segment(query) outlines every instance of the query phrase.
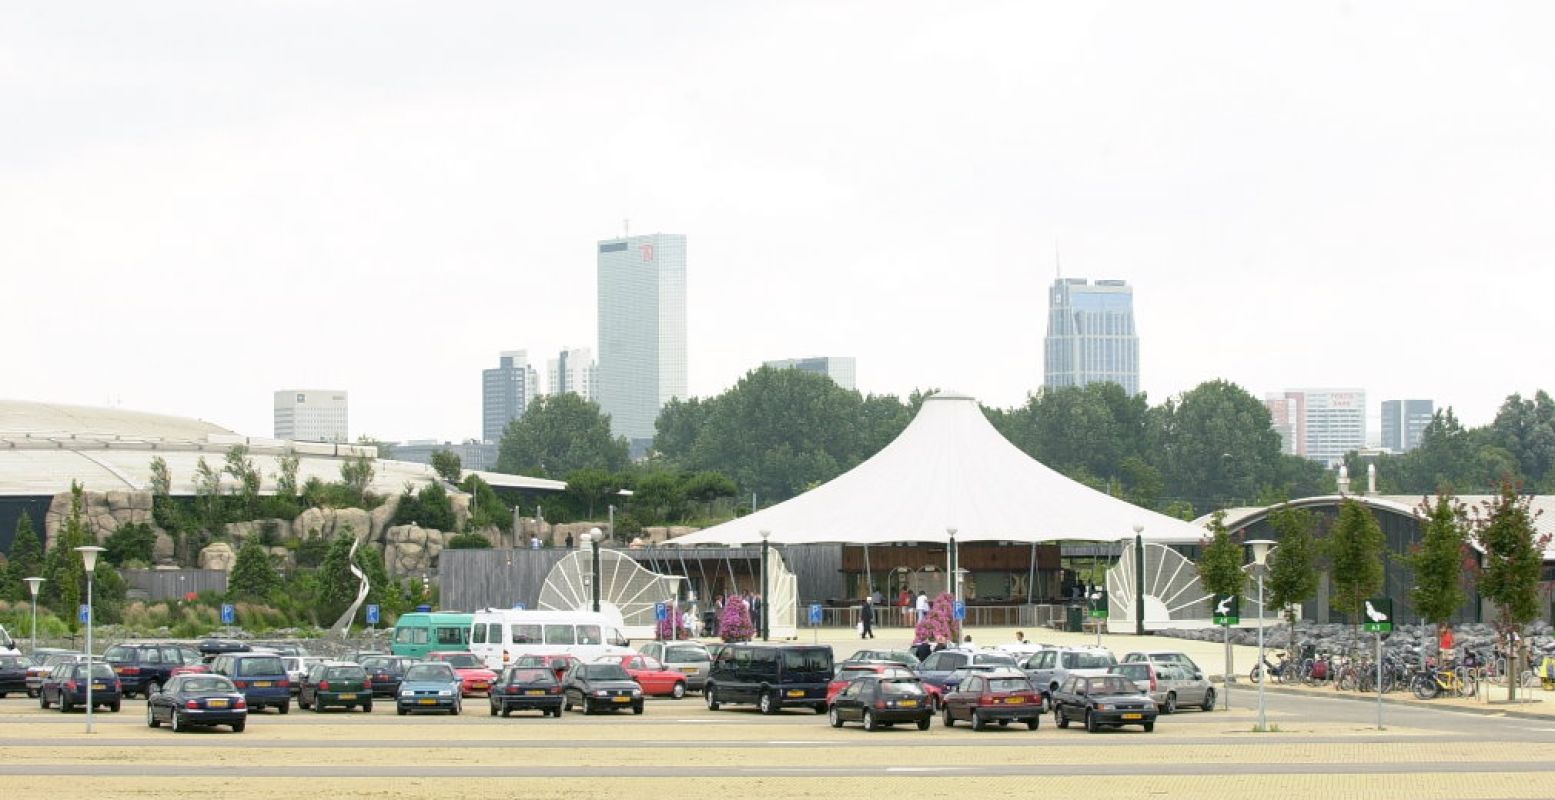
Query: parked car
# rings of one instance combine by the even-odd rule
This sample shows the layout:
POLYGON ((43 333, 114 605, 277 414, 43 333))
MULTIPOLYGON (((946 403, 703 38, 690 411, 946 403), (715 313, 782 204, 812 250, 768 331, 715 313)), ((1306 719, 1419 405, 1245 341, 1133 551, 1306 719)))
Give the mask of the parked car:
MULTIPOLYGON (((38 697, 42 682, 54 668, 63 663, 71 663, 85 659, 85 654, 55 648, 49 650, 46 655, 39 656, 35 655, 33 664, 26 669, 25 684, 28 696, 34 698, 38 697)), ((39 647, 39 653, 43 653, 45 649, 39 647)))
POLYGON ((612 655, 599 657, 592 663, 611 663, 621 665, 633 680, 637 682, 645 695, 654 696, 667 696, 677 699, 684 698, 687 687, 687 676, 679 671, 666 668, 663 664, 653 657, 639 653, 632 655, 612 655))
POLYGON ((40 688, 39 703, 41 708, 46 709, 57 704, 62 712, 68 712, 79 706, 84 707, 87 702, 87 688, 89 682, 91 689, 91 702, 94 707, 102 706, 113 712, 120 711, 123 694, 121 683, 111 666, 99 661, 88 665, 85 661, 60 664, 45 678, 40 688))
POLYGON ((1127 677, 1154 700, 1160 713, 1172 714, 1181 706, 1195 706, 1207 711, 1214 709, 1215 691, 1203 674, 1176 663, 1154 664, 1147 661, 1133 661, 1116 665, 1109 670, 1109 674, 1118 674, 1127 677))
POLYGON ((560 682, 552 671, 543 667, 510 667, 505 669, 493 685, 489 696, 490 714, 494 716, 500 713, 504 718, 516 710, 540 710, 543 716, 561 717, 564 701, 560 682))
POLYGON ((125 643, 108 648, 102 659, 110 664, 121 680, 126 695, 140 694, 148 698, 176 674, 209 671, 198 651, 171 643, 125 643))
POLYGON ((1145 651, 1127 653, 1119 663, 1147 662, 1157 665, 1164 664, 1176 664, 1187 667, 1192 671, 1203 672, 1196 663, 1185 653, 1178 651, 1145 651))
POLYGON ((147 726, 155 729, 165 722, 177 733, 194 727, 228 725, 235 734, 245 731, 248 710, 246 698, 229 678, 214 674, 186 674, 172 679, 147 701, 147 726))
POLYGON ((717 710, 725 703, 755 703, 763 713, 775 713, 789 705, 810 707, 817 713, 827 713, 826 690, 834 672, 831 647, 824 645, 779 645, 739 643, 725 645, 714 661, 704 696, 708 710, 717 710))
POLYGON ((711 656, 707 647, 696 641, 649 641, 639 646, 639 651, 645 655, 658 659, 666 668, 680 672, 685 675, 687 689, 691 691, 701 691, 705 685, 711 666, 711 656))
POLYGON ((316 712, 321 712, 331 705, 348 709, 359 708, 365 712, 372 713, 373 687, 364 667, 348 662, 326 661, 312 666, 303 679, 298 689, 298 707, 305 710, 311 708, 316 712))
POLYGON ((835 666, 838 675, 844 669, 854 664, 886 662, 892 662, 900 664, 910 669, 917 669, 920 661, 913 653, 907 650, 893 650, 868 649, 856 651, 845 660, 837 662, 835 666))
POLYGON ((562 682, 564 702, 563 709, 570 710, 576 706, 585 714, 591 714, 598 710, 615 710, 629 707, 634 714, 642 714, 644 707, 642 690, 619 663, 580 663, 570 668, 562 682))
POLYGON ((301 682, 307 673, 315 664, 322 663, 328 659, 323 657, 305 656, 283 656, 281 658, 290 683, 290 690, 293 695, 298 694, 301 682))
POLYGON ((955 670, 969 666, 1014 668, 1016 664, 1015 659, 1008 653, 990 650, 948 649, 933 653, 918 665, 917 672, 924 681, 947 691, 954 685, 947 685, 946 680, 955 670))
POLYGON ((252 649, 249 644, 240 641, 217 639, 202 640, 196 648, 208 664, 218 656, 229 653, 248 652, 252 649))
POLYGON ((1117 662, 1112 653, 1104 648, 1092 647, 1065 647, 1039 652, 1025 659, 1020 666, 1038 688, 1050 696, 1071 676, 1103 676, 1117 662))
POLYGON ((872 731, 899 723, 915 723, 920 731, 929 729, 933 713, 932 702, 926 685, 915 677, 879 674, 856 677, 828 703, 829 722, 834 727, 841 727, 848 721, 861 721, 865 730, 872 731))
POLYGON ((460 714, 462 706, 462 682, 451 665, 445 662, 417 662, 408 667, 402 677, 396 701, 396 714, 404 715, 412 711, 447 711, 454 716, 460 714))
POLYGON ((880 661, 876 662, 855 662, 837 669, 836 675, 828 684, 826 697, 829 703, 853 681, 860 678, 874 676, 896 678, 917 678, 915 673, 896 662, 880 661))
POLYGON ((941 709, 942 721, 945 727, 952 727, 957 720, 969 721, 974 730, 982 730, 990 721, 1006 727, 1010 722, 1024 722, 1030 730, 1038 730, 1043 709, 1042 696, 1022 671, 1007 669, 969 675, 953 691, 946 694, 941 709))
POLYGON ((375 697, 393 697, 397 695, 402 675, 407 667, 415 661, 411 658, 398 656, 371 656, 363 659, 361 666, 365 669, 372 684, 372 691, 375 697))
POLYGON ((211 668, 214 673, 223 675, 231 679, 235 687, 245 695, 249 712, 253 713, 267 707, 274 707, 283 715, 289 713, 291 698, 290 680, 285 670, 281 655, 255 652, 236 652, 219 655, 212 661, 211 668))
POLYGON ((569 669, 581 662, 575 655, 564 653, 538 654, 522 655, 515 657, 511 666, 530 668, 547 668, 557 677, 558 681, 562 680, 569 669))
POLYGON ((27 678, 28 670, 33 664, 32 660, 26 656, 18 655, 0 655, 0 698, 4 698, 9 693, 18 693, 27 692, 27 678))
POLYGON ((1087 676, 1075 674, 1065 679, 1051 699, 1058 727, 1067 728, 1071 721, 1081 721, 1089 731, 1094 733, 1102 728, 1138 724, 1147 732, 1153 731, 1157 714, 1156 704, 1148 695, 1140 692, 1132 680, 1120 675, 1087 676))
POLYGON ((461 680, 462 693, 466 696, 470 696, 478 692, 489 695, 491 686, 497 678, 497 673, 486 667, 479 657, 469 652, 455 652, 441 651, 428 654, 426 661, 447 663, 452 666, 461 680))

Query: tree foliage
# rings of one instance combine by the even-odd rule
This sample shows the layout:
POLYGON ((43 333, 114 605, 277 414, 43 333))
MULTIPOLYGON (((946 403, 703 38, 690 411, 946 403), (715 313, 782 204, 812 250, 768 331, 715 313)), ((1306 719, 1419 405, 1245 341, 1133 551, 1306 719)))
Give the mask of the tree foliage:
POLYGON ((1496 497, 1477 509, 1473 519, 1473 537, 1483 553, 1477 583, 1480 594, 1497 606, 1496 625, 1505 635, 1537 618, 1539 613, 1538 590, 1544 550, 1549 542, 1536 532, 1534 525, 1535 514, 1530 510, 1530 498, 1519 495, 1512 483, 1506 482, 1496 497))
POLYGON ((150 566, 153 561, 156 536, 154 531, 150 526, 143 523, 128 523, 120 526, 104 540, 103 545, 107 550, 101 556, 111 564, 122 567, 134 563, 150 566))
POLYGON ((1210 534, 1203 546, 1198 564, 1199 576, 1205 591, 1215 596, 1241 596, 1247 577, 1244 567, 1243 545, 1234 539, 1224 524, 1224 512, 1216 512, 1207 526, 1210 534))
POLYGON ((585 468, 572 471, 566 475, 567 494, 585 515, 585 519, 594 520, 597 508, 606 504, 610 498, 616 495, 622 487, 623 481, 620 475, 603 469, 593 468, 585 468))
POLYGON ((265 547, 255 539, 251 538, 242 545, 237 554, 229 579, 227 596, 229 600, 238 601, 265 602, 282 586, 282 581, 265 547))
POLYGON ((1314 538, 1316 519, 1310 511, 1283 504, 1269 514, 1270 524, 1278 538, 1278 546, 1268 557, 1269 574, 1266 579, 1268 605, 1278 609, 1285 609, 1288 623, 1294 626, 1297 612, 1301 605, 1315 596, 1320 580, 1317 564, 1317 549, 1314 538))
POLYGON ((1468 546, 1467 515, 1462 504, 1445 495, 1438 495, 1434 503, 1423 501, 1418 510, 1422 532, 1421 541, 1403 559, 1414 573, 1414 583, 1409 592, 1411 604, 1420 616, 1437 625, 1446 624, 1467 599, 1465 562, 1468 546))
POLYGON ((601 412, 598 405, 573 393, 539 396, 519 418, 509 423, 500 441, 496 471, 558 480, 577 470, 596 469, 614 472, 625 468, 628 458, 628 445, 625 439, 611 436, 609 418, 601 412))
POLYGON ((468 526, 472 530, 490 526, 505 532, 511 532, 513 519, 512 509, 490 485, 476 475, 472 474, 465 478, 459 487, 465 492, 471 495, 470 514, 468 526))
POLYGON ((460 481, 462 474, 462 466, 460 457, 454 452, 447 450, 438 450, 431 454, 431 465, 434 471, 446 481, 456 484, 460 481))
POLYGON ((1381 527, 1369 509, 1355 499, 1345 499, 1341 505, 1338 517, 1324 543, 1324 551, 1330 566, 1330 573, 1334 591, 1334 605, 1346 614, 1352 624, 1358 624, 1363 620, 1362 611, 1364 601, 1378 593, 1383 586, 1384 566, 1382 559, 1385 543, 1381 527))
POLYGON ((416 524, 421 527, 448 532, 456 532, 457 524, 450 498, 441 483, 434 481, 426 484, 419 491, 413 491, 413 487, 407 485, 401 495, 392 523, 394 525, 416 524))
POLYGON ((24 579, 29 577, 41 576, 44 562, 42 545, 34 529, 29 515, 24 511, 19 517, 9 552, 6 570, 7 581, 3 595, 15 600, 29 599, 32 595, 24 579))
POLYGON ((165 497, 170 495, 172 478, 166 461, 160 456, 154 456, 150 463, 151 483, 152 494, 156 497, 165 497))

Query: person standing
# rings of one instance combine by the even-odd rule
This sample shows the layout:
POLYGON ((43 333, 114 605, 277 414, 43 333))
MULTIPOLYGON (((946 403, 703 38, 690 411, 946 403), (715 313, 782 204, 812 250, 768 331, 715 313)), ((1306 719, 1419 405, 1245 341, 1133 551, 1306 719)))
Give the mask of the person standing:
POLYGON ((925 592, 921 591, 917 594, 916 605, 916 614, 919 621, 925 619, 930 610, 930 604, 925 592))
POLYGON ((1450 622, 1442 624, 1439 639, 1439 658, 1442 665, 1448 665, 1453 662, 1455 654, 1455 635, 1450 622))
POLYGON ((911 627, 915 625, 914 614, 914 598, 912 594, 909 590, 904 588, 901 592, 898 598, 897 604, 902 610, 903 619, 906 626, 911 627))
POLYGON ((865 597, 863 603, 860 615, 861 623, 861 639, 867 638, 874 639, 873 626, 875 618, 875 609, 872 597, 865 597))

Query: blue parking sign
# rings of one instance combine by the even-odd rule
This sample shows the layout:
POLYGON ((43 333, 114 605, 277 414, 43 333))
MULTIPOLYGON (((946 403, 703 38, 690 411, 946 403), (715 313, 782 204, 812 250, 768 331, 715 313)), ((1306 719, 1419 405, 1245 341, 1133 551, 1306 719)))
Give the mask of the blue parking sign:
POLYGON ((655 616, 656 620, 661 622, 668 619, 668 606, 664 603, 660 602, 655 604, 655 616))
POLYGON ((964 621, 966 614, 966 607, 964 601, 956 600, 954 606, 954 616, 957 621, 964 621))
POLYGON ((809 624, 818 626, 822 623, 823 609, 821 604, 817 603, 809 605, 809 624))
POLYGON ((235 608, 233 604, 222 604, 220 612, 221 616, 221 623, 224 625, 231 625, 235 623, 235 608))
POLYGON ((375 625, 379 623, 380 619, 380 606, 377 604, 368 604, 366 607, 366 622, 370 625, 375 625))
POLYGON ((86 604, 80 604, 78 611, 78 619, 81 624, 87 624, 90 620, 90 606, 86 604))

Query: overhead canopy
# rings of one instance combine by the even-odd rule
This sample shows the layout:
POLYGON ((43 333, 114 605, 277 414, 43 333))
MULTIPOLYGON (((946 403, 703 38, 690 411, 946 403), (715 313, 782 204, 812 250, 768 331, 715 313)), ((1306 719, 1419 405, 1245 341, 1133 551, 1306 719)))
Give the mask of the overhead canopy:
POLYGON ((1026 455, 997 432, 971 396, 942 392, 927 399, 916 417, 897 439, 871 458, 824 485, 768 509, 673 540, 675 544, 759 544, 762 531, 770 531, 770 541, 779 544, 834 543, 945 542, 954 528, 956 541, 1114 541, 1133 538, 1138 525, 1146 541, 1195 543, 1205 537, 1205 529, 1131 504, 1075 482, 1026 455))

